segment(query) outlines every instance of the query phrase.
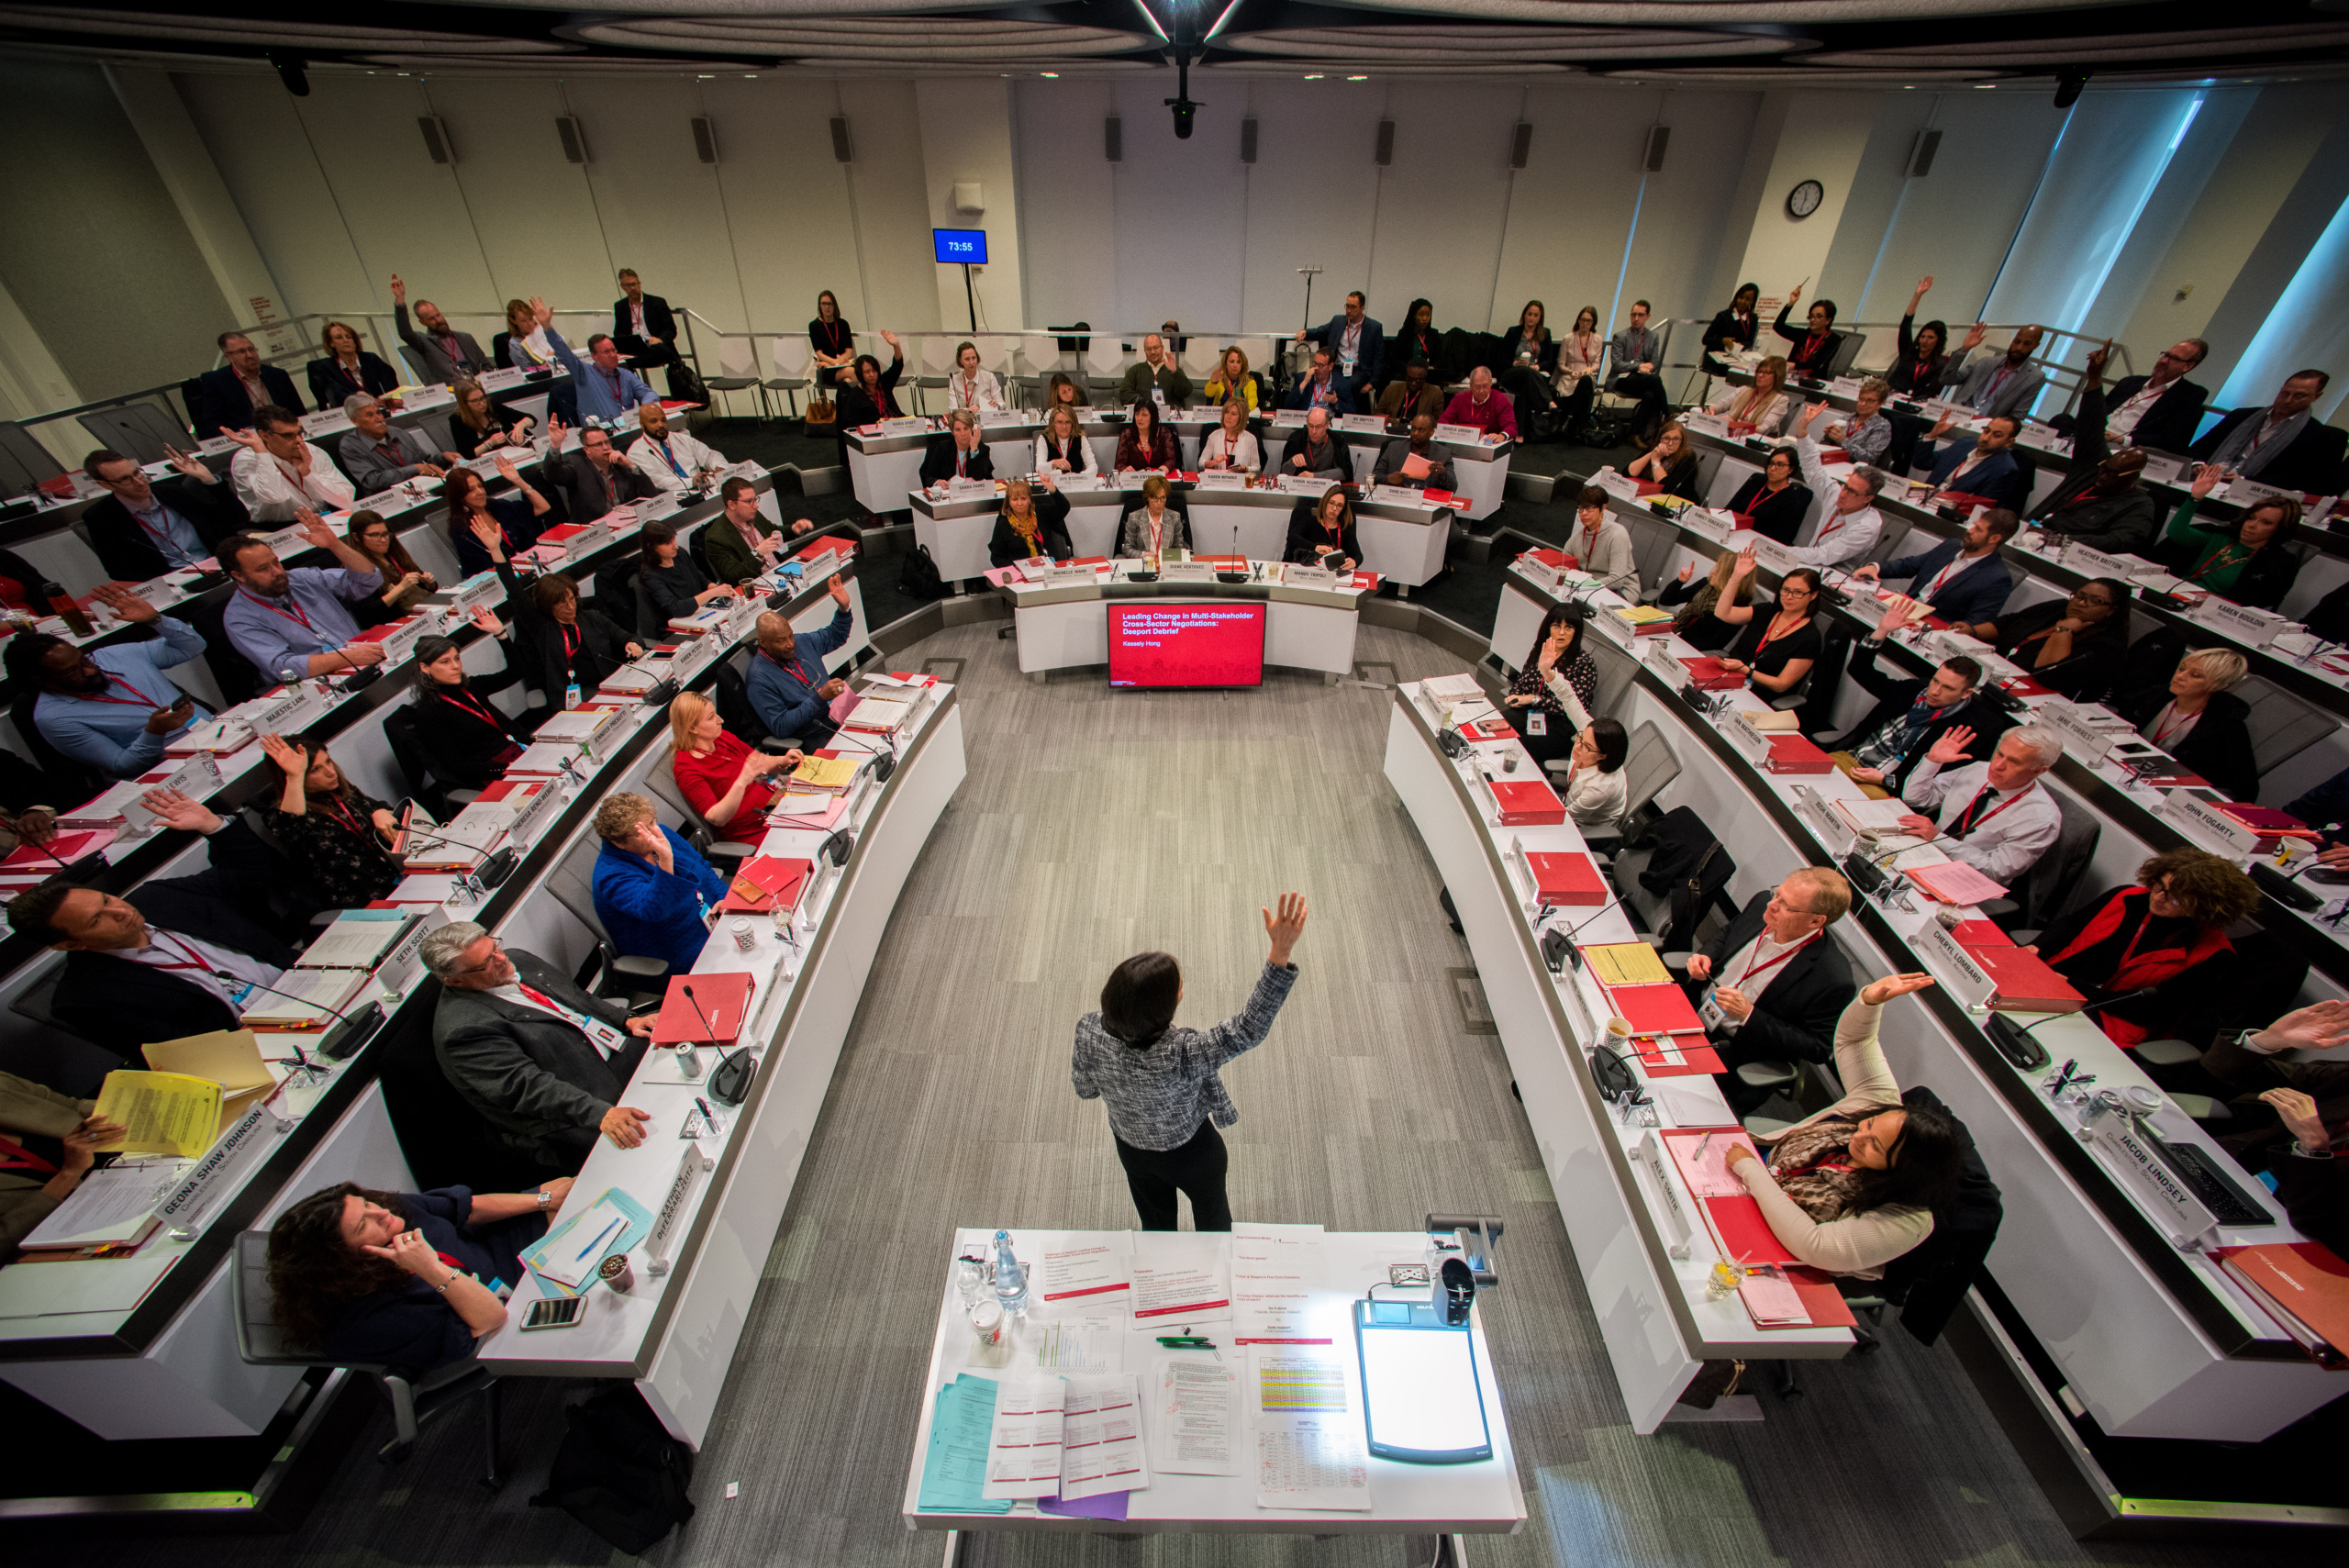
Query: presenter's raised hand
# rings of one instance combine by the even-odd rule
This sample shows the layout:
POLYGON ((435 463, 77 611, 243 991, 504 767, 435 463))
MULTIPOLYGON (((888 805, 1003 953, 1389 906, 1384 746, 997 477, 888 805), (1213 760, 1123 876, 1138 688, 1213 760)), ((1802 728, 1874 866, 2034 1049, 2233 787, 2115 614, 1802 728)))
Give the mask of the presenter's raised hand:
POLYGON ((1278 913, 1269 909, 1261 910, 1271 948, 1267 962, 1276 965, 1287 963, 1294 946, 1306 924, 1308 913, 1307 902, 1300 893, 1283 894, 1278 900, 1278 913))
POLYGON ((1922 972, 1898 974, 1878 979, 1863 989, 1860 999, 1868 1006, 1879 1006, 1896 997, 1926 988, 1938 983, 1933 975, 1922 972))

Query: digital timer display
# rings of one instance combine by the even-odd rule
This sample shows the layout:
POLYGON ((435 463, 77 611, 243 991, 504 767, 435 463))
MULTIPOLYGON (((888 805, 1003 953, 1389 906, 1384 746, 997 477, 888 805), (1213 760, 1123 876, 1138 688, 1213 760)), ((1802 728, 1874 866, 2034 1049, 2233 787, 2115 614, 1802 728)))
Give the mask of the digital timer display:
POLYGON ((985 230, 980 229, 961 229, 937 228, 933 231, 935 261, 940 263, 985 264, 988 259, 985 230))

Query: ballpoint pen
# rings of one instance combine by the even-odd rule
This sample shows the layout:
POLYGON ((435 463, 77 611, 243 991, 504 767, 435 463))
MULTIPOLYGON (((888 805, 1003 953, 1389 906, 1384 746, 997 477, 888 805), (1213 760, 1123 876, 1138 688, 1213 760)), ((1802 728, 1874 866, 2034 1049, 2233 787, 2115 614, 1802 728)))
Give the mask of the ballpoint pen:
POLYGON ((717 1130, 715 1118, 705 1099, 697 1095, 695 1099, 695 1103, 702 1115, 706 1124, 714 1134, 717 1130))
POLYGON ((575 1261, 583 1260, 601 1247, 609 1235, 627 1222, 624 1216, 616 1218, 592 1241, 576 1255, 575 1261))
POLYGON ((2067 1059, 2057 1075, 2056 1081, 2050 1090, 2051 1097, 2061 1095, 2071 1080, 2077 1068, 2076 1059, 2067 1059))

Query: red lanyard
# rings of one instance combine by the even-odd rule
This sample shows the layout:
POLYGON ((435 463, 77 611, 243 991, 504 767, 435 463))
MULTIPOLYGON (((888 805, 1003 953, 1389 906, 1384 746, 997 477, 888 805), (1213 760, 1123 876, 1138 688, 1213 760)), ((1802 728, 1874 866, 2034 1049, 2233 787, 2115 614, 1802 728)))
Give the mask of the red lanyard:
POLYGON ((293 606, 291 611, 282 609, 266 600, 246 592, 240 588, 239 594, 265 610, 281 617, 298 622, 306 630, 315 631, 305 612, 289 592, 288 602, 293 606))
POLYGON ((1987 780, 1952 827, 1952 836, 1961 838, 1987 823, 2027 795, 2036 784, 2028 785, 1994 807, 1977 821, 1972 819, 1973 813, 1991 788, 1987 780))
POLYGON ((363 825, 341 800, 335 798, 328 801, 326 814, 355 836, 363 839, 370 838, 372 824, 363 825))
MULTIPOLYGON (((1756 964, 1750 958, 1746 968, 1741 974, 1734 988, 1742 990, 1747 981, 1757 973, 1765 973, 1783 964, 1819 939, 1820 933, 1814 932, 1801 942, 1781 954, 1766 962, 1756 964)), ((1759 938, 1753 951, 1758 955, 1759 938)))
POLYGON ((131 695, 128 698, 100 695, 85 695, 83 700, 126 706, 141 706, 152 708, 160 708, 163 706, 148 697, 117 675, 109 672, 108 680, 131 695))
POLYGON ((161 946, 168 941, 173 943, 189 959, 189 962, 155 964, 150 967, 165 970, 194 970, 209 974, 212 967, 203 962, 197 954, 183 941, 169 937, 158 929, 152 932, 155 945, 161 946))
POLYGON ((4 1137, 0 1137, 0 1170, 25 1169, 45 1173, 56 1172, 58 1166, 4 1137))
POLYGON ((562 626, 558 623, 564 648, 566 667, 573 662, 584 635, 576 626, 562 626))
POLYGON ((2156 746, 2164 745, 2171 735, 2189 727, 2199 719, 2200 713, 2180 716, 2176 714, 2173 704, 2171 707, 2172 722, 2157 729, 2152 740, 2156 746))
POLYGON ((784 670, 812 691, 818 684, 805 672, 796 650, 796 641, 794 651, 788 662, 775 659, 773 654, 762 649, 762 655, 777 667, 784 670))
MULTIPOLYGON (((1777 636, 1776 629, 1776 616, 1775 614, 1770 621, 1765 624, 1763 637, 1753 651, 1756 661, 1777 636)), ((1802 629, 1799 624, 1794 630, 1802 629)))
POLYGON ((468 690, 460 695, 453 695, 444 692, 440 694, 441 700, 458 707, 503 733, 505 727, 482 700, 468 690))
POLYGON ((1798 361, 1808 367, 1823 347, 1826 334, 1811 334, 1807 336, 1802 348, 1797 357, 1798 361))

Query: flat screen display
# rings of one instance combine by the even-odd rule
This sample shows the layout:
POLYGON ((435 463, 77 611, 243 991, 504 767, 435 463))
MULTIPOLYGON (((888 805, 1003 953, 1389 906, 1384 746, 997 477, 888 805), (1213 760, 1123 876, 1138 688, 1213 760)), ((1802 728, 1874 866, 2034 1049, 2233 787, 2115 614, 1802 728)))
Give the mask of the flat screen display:
POLYGON ((1262 684, 1267 606, 1261 604, 1236 605, 1202 603, 1108 606, 1109 681, 1112 687, 1213 687, 1254 686, 1262 684))
POLYGON ((940 263, 985 264, 988 260, 986 235, 984 229, 963 229, 933 228, 935 261, 940 263))
POLYGON ((1464 1330, 1420 1328, 1386 1328, 1364 1324, 1358 1328, 1364 1380, 1367 1436, 1374 1454, 1435 1462, 1470 1461, 1489 1457, 1491 1449, 1470 1337, 1464 1330))

